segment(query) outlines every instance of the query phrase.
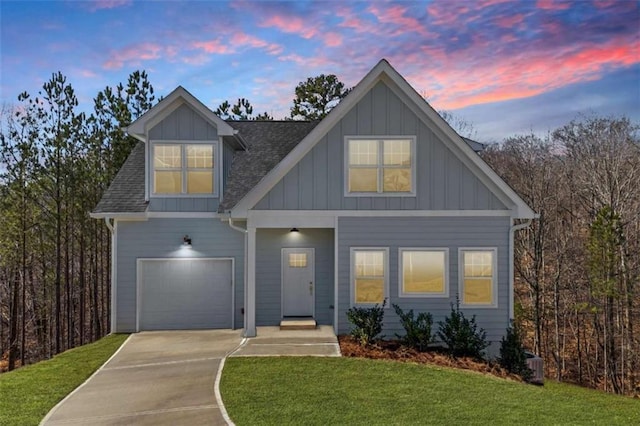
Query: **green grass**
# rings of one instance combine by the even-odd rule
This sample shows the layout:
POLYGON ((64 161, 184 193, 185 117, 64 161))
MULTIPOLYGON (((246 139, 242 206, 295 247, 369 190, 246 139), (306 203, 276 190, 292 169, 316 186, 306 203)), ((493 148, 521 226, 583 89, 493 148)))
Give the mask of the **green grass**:
POLYGON ((561 383, 547 382, 543 388, 470 372, 426 365, 348 358, 265 358, 229 358, 226 362, 221 382, 222 397, 231 419, 239 425, 268 424, 280 425, 293 424, 315 425, 338 424, 362 425, 381 424, 511 425, 572 424, 640 424, 640 401, 561 383))
POLYGON ((82 383, 118 349, 128 336, 120 334, 105 337, 96 342, 66 351, 49 360, 44 361, 10 372, 0 374, 0 425, 37 425, 55 405, 74 389, 82 383))

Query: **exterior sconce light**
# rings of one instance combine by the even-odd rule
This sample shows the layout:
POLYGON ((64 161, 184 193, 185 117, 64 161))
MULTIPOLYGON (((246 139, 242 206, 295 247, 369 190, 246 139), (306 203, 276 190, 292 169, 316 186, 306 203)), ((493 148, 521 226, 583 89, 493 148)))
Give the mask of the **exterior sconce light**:
POLYGON ((186 246, 191 246, 192 244, 192 239, 187 235, 186 234, 183 238, 183 245, 186 246))
POLYGON ((298 233, 299 232, 298 228, 294 227, 292 228, 291 228, 290 232, 294 233, 298 233))

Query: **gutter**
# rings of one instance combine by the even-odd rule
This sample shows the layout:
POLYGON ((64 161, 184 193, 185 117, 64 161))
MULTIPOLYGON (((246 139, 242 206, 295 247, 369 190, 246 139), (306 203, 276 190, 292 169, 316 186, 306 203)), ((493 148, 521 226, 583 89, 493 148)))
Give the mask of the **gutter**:
POLYGON ((531 225, 532 219, 528 219, 526 222, 519 224, 515 224, 510 227, 509 238, 509 307, 509 318, 511 324, 514 319, 514 276, 515 272, 514 259, 514 238, 515 232, 527 228, 531 225))
POLYGON ((115 219, 116 218, 104 217, 105 223, 111 234, 111 307, 111 314, 110 333, 116 332, 117 295, 117 288, 116 284, 117 274, 117 223, 115 219))

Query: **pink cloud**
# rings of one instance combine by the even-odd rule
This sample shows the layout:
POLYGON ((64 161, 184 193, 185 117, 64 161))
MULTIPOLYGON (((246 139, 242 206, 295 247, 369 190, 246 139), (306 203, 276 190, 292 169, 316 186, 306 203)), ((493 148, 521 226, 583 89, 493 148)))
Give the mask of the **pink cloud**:
POLYGON ((120 50, 110 52, 108 59, 103 64, 103 68, 108 69, 118 69, 123 67, 125 63, 139 64, 143 61, 158 59, 163 49, 163 47, 157 44, 148 42, 131 45, 120 50))
POLYGON ((424 35, 428 35, 424 25, 415 18, 407 15, 407 8, 399 5, 393 5, 382 9, 379 4, 375 4, 369 7, 368 11, 374 15, 381 23, 397 25, 398 31, 403 33, 409 31, 424 35))
POLYGON ((232 45, 239 46, 248 46, 254 48, 258 48, 263 49, 270 54, 275 55, 282 53, 283 47, 275 43, 270 43, 264 40, 249 34, 242 32, 236 32, 231 36, 230 41, 232 45))
POLYGON ((570 5, 567 1, 557 0, 538 0, 536 4, 536 8, 546 10, 564 10, 569 9, 570 5))
MULTIPOLYGON (((441 57, 442 63, 427 72, 416 70, 407 74, 408 79, 417 88, 425 88, 438 108, 455 109, 476 104, 495 102, 534 96, 575 83, 596 80, 611 68, 631 66, 640 62, 637 54, 638 42, 621 39, 615 39, 604 45, 587 45, 577 48, 573 46, 559 49, 555 55, 550 55, 546 49, 502 57, 497 55, 471 63, 464 63, 463 58, 469 52, 461 52, 453 55, 441 57), (473 69, 473 78, 470 78, 469 69, 473 69)), ((397 58, 399 64, 406 59, 397 58)))
POLYGON ((291 33, 296 34, 306 39, 310 39, 317 34, 316 28, 308 23, 303 21, 301 18, 295 16, 273 15, 262 21, 261 27, 274 27, 286 33, 291 33))
POLYGON ((495 21, 496 25, 503 28, 511 28, 523 23, 524 19, 524 14, 518 14, 516 15, 508 16, 504 16, 498 17, 495 21))
POLYGON ((334 32, 330 32, 325 35, 324 40, 326 46, 331 47, 336 47, 341 45, 343 41, 342 36, 339 34, 334 32))
POLYGON ((226 43, 222 42, 219 40, 210 40, 206 41, 200 41, 192 42, 191 45, 192 48, 202 50, 207 53, 212 54, 227 54, 232 53, 232 48, 226 43))
POLYGON ((132 0, 95 0, 84 3, 90 12, 95 12, 101 10, 118 8, 132 4, 132 0))
POLYGON ((348 28, 358 33, 372 32, 375 27, 372 23, 364 20, 360 19, 360 15, 352 10, 345 7, 339 7, 335 10, 334 14, 343 20, 338 25, 339 27, 348 28))

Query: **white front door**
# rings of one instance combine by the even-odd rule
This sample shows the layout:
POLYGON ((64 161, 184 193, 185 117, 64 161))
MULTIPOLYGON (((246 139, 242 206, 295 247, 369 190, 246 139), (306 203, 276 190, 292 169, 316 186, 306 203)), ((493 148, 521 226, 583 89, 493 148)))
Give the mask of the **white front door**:
POLYGON ((282 290, 283 316, 305 317, 314 315, 315 284, 314 279, 314 248, 282 248, 282 290))

